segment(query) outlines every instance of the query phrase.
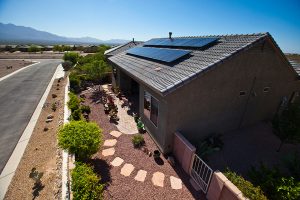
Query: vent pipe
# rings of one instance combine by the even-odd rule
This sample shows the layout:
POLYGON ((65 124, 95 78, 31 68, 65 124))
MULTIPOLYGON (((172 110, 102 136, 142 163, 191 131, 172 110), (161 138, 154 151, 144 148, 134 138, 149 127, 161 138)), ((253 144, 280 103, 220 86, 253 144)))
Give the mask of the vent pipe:
POLYGON ((169 39, 172 39, 172 32, 169 32, 169 39))
POLYGON ((134 39, 135 38, 132 38, 132 42, 135 42, 134 39))

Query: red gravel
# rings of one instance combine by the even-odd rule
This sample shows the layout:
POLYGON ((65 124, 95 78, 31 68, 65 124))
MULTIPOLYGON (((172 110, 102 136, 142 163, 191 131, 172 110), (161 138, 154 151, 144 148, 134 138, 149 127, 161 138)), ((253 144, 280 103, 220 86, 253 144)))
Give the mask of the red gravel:
MULTIPOLYGON (((107 184, 107 186, 104 192, 104 199, 181 199, 205 199, 204 195, 194 190, 189 182, 189 176, 184 173, 180 167, 172 167, 162 155, 161 163, 156 163, 154 159, 145 154, 142 150, 133 148, 133 146, 131 141, 132 135, 127 135, 123 134, 117 139, 117 143, 115 147, 116 151, 113 156, 103 157, 101 151, 107 147, 102 147, 94 156, 92 162, 95 166, 95 170, 102 178, 102 182, 107 184), (153 173, 158 171, 165 174, 164 187, 162 188, 153 185, 151 180, 153 173), (183 182, 183 188, 179 190, 174 190, 171 188, 170 179, 170 175, 180 178, 183 182), (124 163, 131 163, 135 168, 129 177, 125 177, 119 173, 124 163), (146 170, 147 174, 145 182, 139 182, 133 179, 140 169, 146 170), (117 156, 125 160, 121 166, 117 167, 110 166, 110 162, 117 156)), ((95 103, 101 95, 97 92, 85 94, 86 99, 84 104, 91 107, 90 121, 96 122, 103 130, 104 139, 111 139, 115 138, 108 133, 113 130, 117 130, 117 128, 114 124, 109 122, 108 116, 104 112, 103 106, 101 103, 97 104, 95 103)), ((145 132, 144 136, 145 142, 145 146, 152 152, 157 149, 155 144, 149 135, 145 132)))

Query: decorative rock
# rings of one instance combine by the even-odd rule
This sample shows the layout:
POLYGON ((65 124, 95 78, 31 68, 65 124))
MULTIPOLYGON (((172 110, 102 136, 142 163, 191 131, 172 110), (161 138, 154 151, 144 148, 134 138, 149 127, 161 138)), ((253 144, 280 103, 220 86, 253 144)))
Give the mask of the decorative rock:
POLYGON ((163 173, 159 172, 155 172, 152 177, 152 183, 156 186, 163 187, 164 185, 164 181, 165 175, 163 173))
POLYGON ((120 166, 123 162, 124 160, 119 157, 116 157, 111 163, 112 166, 116 167, 120 166))
POLYGON ((116 139, 107 139, 109 140, 105 140, 103 146, 111 146, 109 147, 114 146, 116 146, 114 145, 118 142, 117 141, 116 139))
POLYGON ((171 176, 170 175, 170 180, 172 189, 182 189, 182 183, 181 179, 171 176))
POLYGON ((134 170, 134 166, 132 164, 128 164, 126 163, 122 168, 120 173, 125 176, 130 176, 131 172, 134 170))
POLYGON ((109 156, 114 155, 115 151, 115 149, 113 148, 107 148, 109 149, 102 150, 102 155, 106 157, 107 156, 109 156))
POLYGON ((111 134, 109 135, 111 135, 117 138, 120 136, 121 136, 122 133, 118 131, 113 131, 109 133, 111 134))
POLYGON ((102 101, 98 100, 94 103, 98 104, 102 101))
POLYGON ((47 119, 53 119, 55 117, 51 114, 50 113, 47 117, 47 119))
POLYGON ((44 122, 48 123, 53 121, 53 119, 48 119, 44 122))
POLYGON ((145 179, 147 174, 147 171, 143 170, 139 170, 137 174, 134 179, 141 182, 144 182, 145 179))

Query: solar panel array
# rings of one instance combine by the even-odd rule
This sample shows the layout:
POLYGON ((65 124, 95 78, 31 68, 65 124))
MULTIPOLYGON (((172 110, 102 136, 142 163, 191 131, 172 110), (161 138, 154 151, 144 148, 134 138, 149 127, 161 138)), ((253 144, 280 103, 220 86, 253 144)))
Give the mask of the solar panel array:
POLYGON ((149 46, 165 46, 184 47, 191 47, 198 48, 203 47, 218 40, 220 38, 214 37, 208 37, 206 38, 173 38, 169 39, 169 38, 156 39, 152 39, 144 43, 144 45, 149 46))
POLYGON ((162 48, 144 47, 137 47, 127 50, 128 55, 129 54, 130 54, 143 57, 152 59, 169 63, 174 61, 190 53, 192 51, 188 50, 182 50, 162 48))

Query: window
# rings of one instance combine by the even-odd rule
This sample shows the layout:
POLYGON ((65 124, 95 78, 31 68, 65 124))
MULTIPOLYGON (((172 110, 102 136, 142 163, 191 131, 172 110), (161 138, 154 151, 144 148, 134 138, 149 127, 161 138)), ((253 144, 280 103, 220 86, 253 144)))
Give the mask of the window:
POLYGON ((240 91, 240 96, 242 96, 246 95, 246 92, 244 91, 240 91))
POLYGON ((263 92, 269 92, 270 87, 265 87, 263 90, 263 92))
POLYGON ((158 103, 157 99, 156 99, 149 94, 151 93, 145 92, 144 93, 144 112, 145 116, 151 120, 155 126, 157 126, 158 118, 158 103))

